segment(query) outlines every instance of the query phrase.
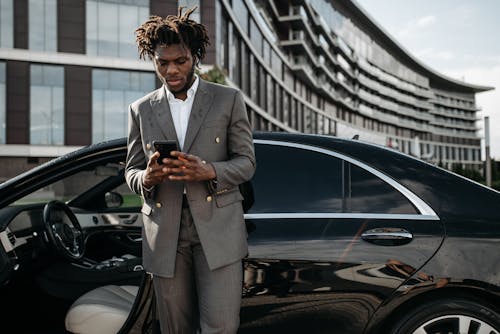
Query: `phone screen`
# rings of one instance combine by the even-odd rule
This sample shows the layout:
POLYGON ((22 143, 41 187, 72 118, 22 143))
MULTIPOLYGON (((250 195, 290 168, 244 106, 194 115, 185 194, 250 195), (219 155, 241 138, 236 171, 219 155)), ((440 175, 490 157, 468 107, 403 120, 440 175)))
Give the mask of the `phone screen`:
POLYGON ((166 158, 176 159, 177 158, 171 156, 170 153, 172 151, 178 151, 178 149, 177 142, 172 140, 168 140, 166 141, 153 141, 153 145, 156 151, 160 152, 160 156, 158 159, 158 164, 162 164, 163 163, 163 159, 166 158))

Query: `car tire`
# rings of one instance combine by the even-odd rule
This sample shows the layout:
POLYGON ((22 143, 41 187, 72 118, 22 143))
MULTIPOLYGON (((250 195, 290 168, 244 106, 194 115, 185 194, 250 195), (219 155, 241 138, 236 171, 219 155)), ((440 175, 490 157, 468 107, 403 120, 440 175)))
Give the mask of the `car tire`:
POLYGON ((477 333, 500 334, 500 315, 489 307, 480 304, 474 301, 470 301, 462 299, 445 299, 437 301, 430 302, 410 311, 399 321, 391 332, 391 334, 435 334, 448 333, 452 334, 467 333, 477 333))

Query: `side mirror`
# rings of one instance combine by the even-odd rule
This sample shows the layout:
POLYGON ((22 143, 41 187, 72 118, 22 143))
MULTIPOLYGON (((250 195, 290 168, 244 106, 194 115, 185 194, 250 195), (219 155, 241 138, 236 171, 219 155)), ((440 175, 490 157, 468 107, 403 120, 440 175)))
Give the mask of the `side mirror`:
POLYGON ((117 208, 121 206, 124 202, 123 197, 121 194, 114 192, 107 192, 105 195, 105 203, 107 208, 117 208))

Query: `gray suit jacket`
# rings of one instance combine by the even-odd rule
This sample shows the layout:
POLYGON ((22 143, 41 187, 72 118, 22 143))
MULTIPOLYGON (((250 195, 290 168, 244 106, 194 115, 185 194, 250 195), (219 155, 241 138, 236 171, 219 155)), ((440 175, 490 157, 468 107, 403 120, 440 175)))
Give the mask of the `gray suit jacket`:
POLYGON ((251 178, 255 170, 255 157, 251 131, 242 94, 238 90, 200 80, 189 120, 183 151, 198 156, 202 159, 213 164, 217 175, 217 186, 215 190, 206 182, 186 182, 166 181, 156 186, 151 194, 145 194, 142 185, 144 169, 150 156, 154 153, 153 140, 177 140, 176 134, 167 99, 165 88, 161 88, 132 103, 129 108, 128 150, 125 176, 129 187, 135 192, 143 195, 143 263, 145 270, 159 276, 173 277, 182 206, 182 198, 184 187, 196 228, 209 265, 212 270, 240 260, 248 253, 247 238, 241 202, 242 198, 238 185, 251 178))

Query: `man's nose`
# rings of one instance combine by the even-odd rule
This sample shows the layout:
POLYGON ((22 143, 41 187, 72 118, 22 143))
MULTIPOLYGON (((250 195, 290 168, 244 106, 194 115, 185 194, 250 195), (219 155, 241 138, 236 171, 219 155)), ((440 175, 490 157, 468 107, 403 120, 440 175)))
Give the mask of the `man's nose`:
POLYGON ((167 72, 166 70, 167 75, 174 74, 179 72, 178 70, 178 66, 174 63, 172 63, 167 65, 167 72))

